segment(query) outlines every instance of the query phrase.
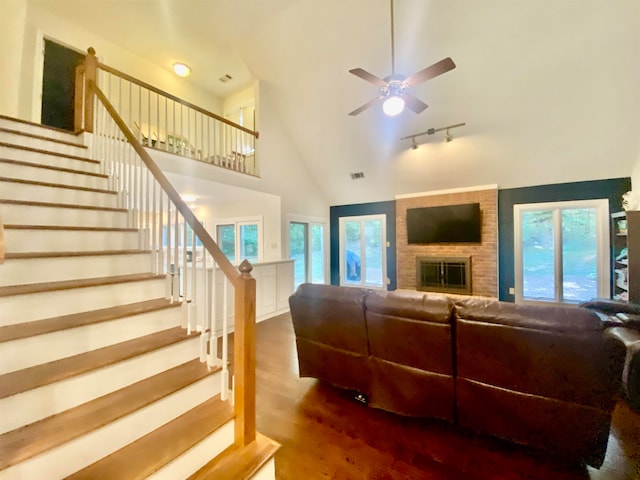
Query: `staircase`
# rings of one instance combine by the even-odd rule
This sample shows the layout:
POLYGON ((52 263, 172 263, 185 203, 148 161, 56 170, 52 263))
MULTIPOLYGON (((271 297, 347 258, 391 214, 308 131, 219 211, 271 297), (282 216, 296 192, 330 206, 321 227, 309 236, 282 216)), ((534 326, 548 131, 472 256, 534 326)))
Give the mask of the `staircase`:
POLYGON ((184 304, 167 298, 167 277, 153 273, 152 251, 141 249, 140 231, 128 227, 128 211, 116 207, 118 192, 109 191, 109 178, 101 173, 100 162, 91 159, 81 136, 5 117, 0 117, 0 208, 7 250, 5 263, 0 266, 0 470, 0 479, 204 479, 274 479, 276 443, 259 434, 247 447, 234 445, 234 411, 229 402, 221 399, 220 369, 207 367, 199 358, 199 334, 185 330, 184 304))

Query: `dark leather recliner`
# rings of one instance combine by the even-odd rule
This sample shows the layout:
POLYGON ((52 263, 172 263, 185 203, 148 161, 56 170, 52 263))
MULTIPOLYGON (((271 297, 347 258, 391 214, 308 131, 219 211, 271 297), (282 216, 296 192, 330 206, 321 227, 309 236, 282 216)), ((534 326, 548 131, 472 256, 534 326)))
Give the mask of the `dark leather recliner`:
POLYGON ((414 291, 376 292, 368 293, 365 300, 367 329, 369 339, 371 378, 371 393, 369 405, 409 416, 432 417, 454 421, 454 354, 452 346, 452 334, 453 302, 445 296, 414 291))
POLYGON ((302 284, 290 298, 291 314, 295 331, 301 376, 313 376, 339 387, 368 395, 370 405, 404 415, 445 419, 484 433, 567 456, 599 467, 604 459, 616 394, 619 390, 625 351, 623 343, 603 333, 603 325, 595 311, 578 307, 526 306, 475 297, 463 297, 412 291, 375 292, 356 288, 302 284))
POLYGON ((622 351, 616 344, 605 337, 599 317, 589 310, 570 307, 520 305, 470 297, 455 301, 457 366, 456 387, 458 423, 477 431, 487 433, 523 444, 538 446, 574 458, 582 458, 592 465, 600 467, 605 455, 612 412, 615 405, 615 393, 619 384, 616 374, 621 368, 622 351))
POLYGON ((368 360, 369 353, 364 311, 364 300, 367 290, 359 288, 342 288, 337 286, 302 284, 290 298, 289 302, 296 338, 300 376, 318 378, 343 389, 351 390, 370 396, 370 374, 368 360))

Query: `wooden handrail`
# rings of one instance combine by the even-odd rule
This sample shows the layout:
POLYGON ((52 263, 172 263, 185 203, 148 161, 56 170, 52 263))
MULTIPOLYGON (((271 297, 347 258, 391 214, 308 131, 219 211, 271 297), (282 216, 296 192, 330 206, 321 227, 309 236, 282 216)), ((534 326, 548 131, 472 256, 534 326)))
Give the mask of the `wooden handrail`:
POLYGON ((235 440, 237 446, 244 447, 256 439, 256 383, 255 370, 256 366, 255 349, 256 285, 256 281, 251 275, 252 265, 245 259, 236 270, 169 181, 138 140, 94 81, 90 80, 87 83, 86 95, 91 97, 95 94, 159 184, 197 236, 223 272, 235 288, 234 372, 235 440))
POLYGON ((94 81, 88 80, 87 96, 95 94, 101 102, 139 156, 157 181, 189 225, 218 265, 235 287, 240 283, 240 274, 224 254, 175 189, 158 166, 147 152, 104 94, 97 86, 94 81))
POLYGON ((223 117, 177 97, 171 94, 129 75, 114 68, 98 62, 98 68, 104 71, 115 75, 160 95, 201 113, 253 136, 259 139, 259 132, 251 130, 243 126, 237 124, 223 117))

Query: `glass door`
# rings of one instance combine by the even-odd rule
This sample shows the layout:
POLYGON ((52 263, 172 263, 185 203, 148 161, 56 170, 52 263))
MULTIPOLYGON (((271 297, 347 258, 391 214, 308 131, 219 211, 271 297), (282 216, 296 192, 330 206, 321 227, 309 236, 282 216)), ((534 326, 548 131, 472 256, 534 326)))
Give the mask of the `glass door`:
POLYGON ((609 298, 609 273, 608 200, 594 200, 592 201, 562 202, 515 205, 514 210, 514 223, 516 291, 516 301, 538 301, 560 303, 577 303, 597 297, 609 298))
POLYGON ((289 225, 289 258, 294 260, 294 288, 296 288, 302 283, 325 283, 325 258, 324 249, 325 247, 324 236, 325 229, 324 224, 303 222, 295 221, 291 221, 289 225))
POLYGON ((346 217, 340 218, 340 285, 379 288, 386 288, 387 279, 386 270, 386 215, 372 215, 370 216, 346 217))

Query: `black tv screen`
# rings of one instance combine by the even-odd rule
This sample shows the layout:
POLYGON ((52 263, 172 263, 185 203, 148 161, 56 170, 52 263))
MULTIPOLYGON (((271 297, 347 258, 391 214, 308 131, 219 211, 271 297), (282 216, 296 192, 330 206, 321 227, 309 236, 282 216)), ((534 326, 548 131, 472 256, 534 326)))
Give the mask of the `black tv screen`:
POLYGON ((445 243, 477 243, 481 241, 481 219, 479 203, 407 209, 407 215, 406 220, 408 244, 445 243))

